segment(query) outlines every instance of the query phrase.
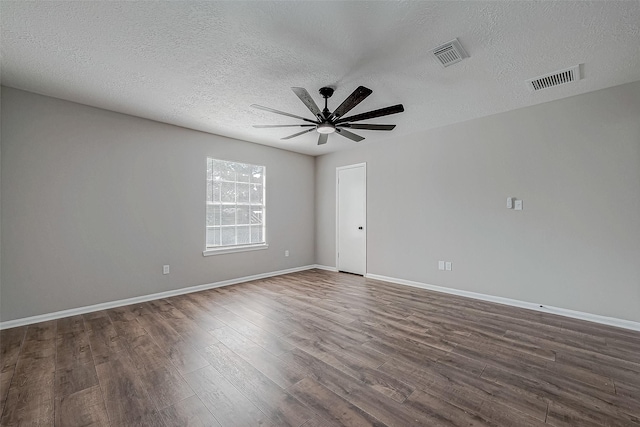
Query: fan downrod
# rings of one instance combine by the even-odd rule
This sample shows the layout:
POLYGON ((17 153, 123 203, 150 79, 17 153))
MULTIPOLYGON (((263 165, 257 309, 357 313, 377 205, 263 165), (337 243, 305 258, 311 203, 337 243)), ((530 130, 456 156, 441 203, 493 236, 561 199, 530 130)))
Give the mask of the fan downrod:
POLYGON ((327 120, 328 120, 329 117, 331 113, 328 109, 327 103, 328 99, 329 98, 333 95, 334 91, 334 89, 330 87, 322 87, 319 91, 319 92, 324 99, 325 103, 324 108, 322 112, 322 114, 324 118, 323 122, 327 120))

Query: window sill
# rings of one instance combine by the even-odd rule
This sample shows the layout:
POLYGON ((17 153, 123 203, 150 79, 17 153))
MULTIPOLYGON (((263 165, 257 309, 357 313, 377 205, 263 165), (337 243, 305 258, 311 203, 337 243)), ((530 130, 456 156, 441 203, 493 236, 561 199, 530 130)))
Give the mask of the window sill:
POLYGON ((211 256, 232 253, 252 251, 268 249, 268 244, 259 244, 238 246, 228 247, 224 247, 213 249, 208 249, 203 252, 203 256, 211 256))

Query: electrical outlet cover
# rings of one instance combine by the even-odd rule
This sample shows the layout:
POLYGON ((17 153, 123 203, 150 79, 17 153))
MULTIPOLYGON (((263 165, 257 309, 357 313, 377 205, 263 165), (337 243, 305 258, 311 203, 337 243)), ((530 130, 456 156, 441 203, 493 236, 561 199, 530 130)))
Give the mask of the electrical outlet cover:
POLYGON ((447 262, 446 261, 445 266, 446 271, 451 271, 452 269, 452 262, 447 262))
POLYGON ((523 210, 523 201, 521 200, 516 200, 515 203, 515 210, 523 210))
POLYGON ((440 261, 439 260, 438 265, 439 270, 445 270, 445 263, 444 261, 440 261))

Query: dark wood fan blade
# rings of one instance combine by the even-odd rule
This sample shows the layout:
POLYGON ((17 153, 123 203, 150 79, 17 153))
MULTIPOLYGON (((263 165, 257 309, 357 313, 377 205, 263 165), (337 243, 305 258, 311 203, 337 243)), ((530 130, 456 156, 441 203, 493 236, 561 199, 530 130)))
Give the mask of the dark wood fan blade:
POLYGON ((372 93, 372 90, 367 88, 363 86, 359 86, 350 96, 346 98, 343 102, 330 116, 330 120, 334 120, 341 117, 356 106, 367 97, 372 93))
POLYGON ((280 138, 283 140, 287 140, 304 134, 315 130, 315 126, 314 128, 308 129, 305 130, 294 134, 286 137, 280 138))
POLYGON ((365 138, 348 131, 346 129, 341 128, 337 129, 336 128, 337 133, 342 136, 352 140, 356 142, 359 142, 365 139, 365 138))
POLYGON ((404 111, 404 108, 402 104, 396 105, 360 114, 353 116, 343 118, 336 121, 335 123, 341 123, 357 121, 369 119, 389 115, 399 113, 404 111))
POLYGON ((254 128, 273 128, 292 127, 312 127, 317 126, 314 124, 291 124, 287 125, 253 125, 254 128))
POLYGON ((355 124, 345 123, 337 125, 337 126, 345 128, 344 127, 352 129, 375 130, 386 131, 390 131, 394 129, 396 125, 371 124, 355 124))
POLYGON ((300 119, 307 122, 315 123, 317 122, 300 116, 299 116, 284 112, 267 107, 261 106, 256 104, 252 104, 251 107, 258 109, 259 109, 277 114, 300 119))
POLYGON ((319 137, 317 145, 321 145, 326 144, 328 139, 328 135, 326 134, 319 134, 319 137))
POLYGON ((321 111, 315 102, 306 89, 298 87, 293 87, 291 88, 294 92, 310 111, 320 120, 324 119, 323 118, 321 111))

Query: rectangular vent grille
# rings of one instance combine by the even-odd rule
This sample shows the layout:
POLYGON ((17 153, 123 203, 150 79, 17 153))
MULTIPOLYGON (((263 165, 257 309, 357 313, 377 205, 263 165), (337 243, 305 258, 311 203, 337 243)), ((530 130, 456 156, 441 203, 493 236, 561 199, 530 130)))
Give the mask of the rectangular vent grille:
POLYGON ((468 57, 467 53, 466 53, 457 39, 451 41, 434 49, 433 48, 433 53, 443 67, 447 67, 454 64, 459 62, 463 59, 468 57))
POLYGON ((530 90, 536 91, 580 80, 580 66, 577 65, 570 68, 535 78, 527 81, 527 84, 530 90))

